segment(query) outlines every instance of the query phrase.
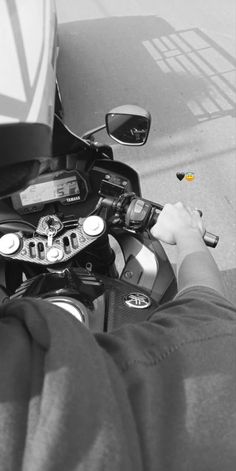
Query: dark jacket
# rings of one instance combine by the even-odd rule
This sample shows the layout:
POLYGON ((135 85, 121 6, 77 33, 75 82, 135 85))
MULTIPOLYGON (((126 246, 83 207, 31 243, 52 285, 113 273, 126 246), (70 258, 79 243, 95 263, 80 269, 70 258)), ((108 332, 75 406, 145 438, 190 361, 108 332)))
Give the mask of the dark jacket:
POLYGON ((236 465, 236 310, 229 302, 212 290, 198 287, 184 292, 172 302, 166 304, 157 310, 150 321, 134 325, 127 325, 108 334, 92 334, 73 317, 58 307, 44 301, 29 299, 9 302, 0 308, 0 471, 118 471, 186 471, 235 471, 236 465))

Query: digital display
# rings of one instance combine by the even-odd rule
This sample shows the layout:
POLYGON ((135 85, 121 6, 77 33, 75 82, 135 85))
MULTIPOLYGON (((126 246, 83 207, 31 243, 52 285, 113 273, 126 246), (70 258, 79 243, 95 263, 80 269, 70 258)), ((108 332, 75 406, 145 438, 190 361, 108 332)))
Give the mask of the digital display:
POLYGON ((72 197, 80 194, 80 192, 76 176, 72 174, 72 176, 65 178, 43 182, 36 184, 30 185, 27 189, 20 193, 20 197, 22 206, 32 205, 38 203, 43 203, 51 201, 68 197, 72 197))

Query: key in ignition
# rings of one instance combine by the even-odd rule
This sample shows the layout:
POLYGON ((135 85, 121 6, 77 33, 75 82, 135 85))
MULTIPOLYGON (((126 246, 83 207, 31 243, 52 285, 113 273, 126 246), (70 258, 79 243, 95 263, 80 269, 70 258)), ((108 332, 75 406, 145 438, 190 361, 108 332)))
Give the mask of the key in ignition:
POLYGON ((39 234, 47 236, 48 240, 48 247, 51 247, 53 244, 53 239, 63 228, 63 224, 60 220, 56 215, 48 215, 41 218, 40 218, 36 232, 39 234))

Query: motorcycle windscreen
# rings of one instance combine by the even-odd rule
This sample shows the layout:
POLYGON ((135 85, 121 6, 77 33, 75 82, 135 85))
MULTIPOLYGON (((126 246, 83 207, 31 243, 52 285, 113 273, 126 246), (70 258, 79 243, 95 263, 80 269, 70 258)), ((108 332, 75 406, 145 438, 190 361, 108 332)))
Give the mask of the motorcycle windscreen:
POLYGON ((54 117, 56 66, 58 50, 56 13, 54 1, 50 0, 0 0, 0 152, 1 158, 11 160, 11 154, 15 152, 22 153, 21 159, 47 155, 50 149, 52 130, 54 117))

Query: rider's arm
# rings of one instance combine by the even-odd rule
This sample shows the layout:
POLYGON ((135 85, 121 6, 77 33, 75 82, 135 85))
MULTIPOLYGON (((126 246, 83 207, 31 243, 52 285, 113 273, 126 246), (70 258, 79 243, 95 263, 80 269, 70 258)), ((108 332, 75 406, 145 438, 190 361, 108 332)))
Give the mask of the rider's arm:
POLYGON ((184 236, 178 241, 177 246, 178 257, 177 262, 177 270, 178 294, 187 289, 194 286, 204 286, 215 290, 224 296, 225 296, 225 292, 221 277, 220 272, 209 250, 206 246, 202 238, 199 234, 186 233, 186 236, 184 236))
POLYGON ((221 279, 220 272, 209 250, 206 246, 203 240, 204 229, 202 221, 197 211, 191 211, 190 208, 184 207, 182 203, 177 203, 174 205, 169 204, 165 206, 156 223, 151 230, 153 236, 169 244, 176 244, 177 248, 177 271, 178 295, 190 287, 201 286, 210 288, 225 296, 225 290, 221 279))

